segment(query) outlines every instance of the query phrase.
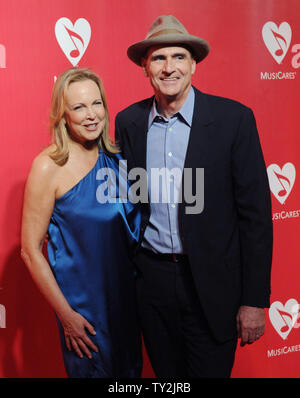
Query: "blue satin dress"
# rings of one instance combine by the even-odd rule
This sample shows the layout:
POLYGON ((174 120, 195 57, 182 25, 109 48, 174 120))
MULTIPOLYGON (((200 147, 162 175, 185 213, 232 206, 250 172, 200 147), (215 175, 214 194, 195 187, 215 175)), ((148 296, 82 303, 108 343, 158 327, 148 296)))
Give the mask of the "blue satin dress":
POLYGON ((142 364, 140 336, 136 312, 135 291, 135 273, 130 257, 134 244, 138 240, 140 220, 140 213, 137 207, 120 195, 122 184, 128 184, 123 172, 119 173, 120 154, 109 156, 100 150, 97 162, 93 169, 72 188, 56 200, 48 231, 48 259, 60 289, 73 309, 86 318, 93 326, 96 332, 95 336, 86 333, 98 348, 98 353, 92 351, 92 360, 86 356, 79 358, 75 352, 67 350, 63 329, 58 319, 63 358, 68 376, 74 378, 123 378, 140 377, 142 364))

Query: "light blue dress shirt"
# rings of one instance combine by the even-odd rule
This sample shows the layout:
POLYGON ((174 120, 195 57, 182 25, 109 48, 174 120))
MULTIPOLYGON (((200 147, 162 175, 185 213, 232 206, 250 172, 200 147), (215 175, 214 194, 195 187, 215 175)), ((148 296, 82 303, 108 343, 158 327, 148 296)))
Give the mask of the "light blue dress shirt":
POLYGON ((180 200, 182 177, 186 153, 193 116, 195 95, 193 88, 191 87, 187 98, 181 109, 168 120, 157 112, 155 99, 149 115, 147 142, 147 168, 149 197, 151 209, 151 214, 148 226, 146 228, 142 245, 144 247, 158 253, 184 253, 185 251, 180 236, 178 212, 178 204, 180 200))

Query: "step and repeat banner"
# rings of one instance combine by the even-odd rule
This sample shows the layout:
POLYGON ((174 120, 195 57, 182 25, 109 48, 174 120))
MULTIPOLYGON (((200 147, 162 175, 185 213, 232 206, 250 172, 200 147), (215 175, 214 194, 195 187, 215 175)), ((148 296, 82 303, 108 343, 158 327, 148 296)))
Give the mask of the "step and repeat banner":
MULTIPOLYGON (((160 15, 173 14, 186 26, 190 33, 204 38, 210 43, 211 51, 207 58, 198 66, 192 83, 203 92, 233 98, 251 107, 255 114, 267 166, 272 197, 274 232, 274 257, 273 261, 271 307, 266 310, 266 333, 260 340, 252 345, 238 348, 232 378, 275 377, 300 377, 300 319, 299 314, 300 292, 299 247, 300 225, 300 182, 297 173, 300 168, 299 112, 300 72, 300 0, 123 0, 0 0, 0 193, 0 377, 12 378, 43 377, 65 377, 55 316, 34 284, 20 257, 20 228, 24 186, 33 158, 49 143, 48 114, 51 91, 56 76, 71 66, 89 67, 102 76, 109 103, 112 136, 115 115, 118 111, 134 102, 152 95, 152 88, 140 69, 126 57, 127 46, 144 38, 153 20, 160 15)), ((152 377, 153 373, 145 353, 143 377, 152 377)))

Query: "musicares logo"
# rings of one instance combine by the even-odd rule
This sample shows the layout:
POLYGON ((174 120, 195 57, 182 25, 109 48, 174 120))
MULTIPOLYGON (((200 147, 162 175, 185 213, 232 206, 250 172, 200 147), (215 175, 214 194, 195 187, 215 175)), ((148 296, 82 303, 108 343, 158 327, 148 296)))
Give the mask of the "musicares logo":
POLYGON ((286 22, 282 22, 279 27, 273 22, 268 22, 263 26, 262 33, 263 39, 267 48, 277 63, 280 64, 286 55, 290 45, 292 34, 290 25, 286 22))
MULTIPOLYGON (((278 27, 274 22, 270 21, 263 26, 262 30, 262 34, 263 40, 268 50, 276 62, 280 65, 282 65, 282 62, 286 56, 288 51, 290 47, 292 36, 292 30, 290 26, 287 22, 282 22, 278 27)), ((261 72, 260 77, 263 80, 267 79, 272 80, 276 79, 278 80, 287 79, 292 80, 296 78, 296 71, 285 72, 279 71, 275 72, 273 71, 271 72, 261 72)), ((291 53, 295 53, 291 61, 291 66, 296 69, 300 67, 300 44, 294 44, 291 49, 291 53)))
POLYGON ((284 340, 287 338, 293 328, 298 328, 300 325, 297 321, 299 310, 299 304, 296 299, 291 298, 284 305, 279 301, 273 302, 269 310, 269 317, 272 325, 281 338, 284 340))
POLYGON ((0 68, 6 68, 6 49, 4 45, 2 44, 0 44, 0 68))
POLYGON ((296 175, 296 171, 294 165, 288 161, 281 169, 277 164, 272 164, 268 166, 267 170, 269 182, 270 187, 271 191, 277 200, 282 204, 284 204, 292 189, 295 181, 296 175))
POLYGON ((76 66, 84 54, 88 46, 91 36, 91 28, 89 23, 86 19, 80 18, 73 25, 71 21, 67 18, 64 17, 59 19, 56 23, 55 28, 55 33, 57 41, 67 58, 73 66, 76 66))

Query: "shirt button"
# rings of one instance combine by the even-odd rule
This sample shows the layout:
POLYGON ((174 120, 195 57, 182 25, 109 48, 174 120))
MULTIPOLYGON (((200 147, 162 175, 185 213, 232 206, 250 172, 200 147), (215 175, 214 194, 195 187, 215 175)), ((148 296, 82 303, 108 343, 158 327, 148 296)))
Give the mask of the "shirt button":
POLYGON ((169 152, 168 155, 170 157, 172 157, 172 152, 169 152))
POLYGON ((176 229, 175 231, 174 229, 173 234, 176 235, 177 233, 176 229))
POLYGON ((174 208, 175 208, 175 204, 171 204, 171 207, 174 208))
POLYGON ((171 132, 172 130, 172 128, 167 129, 171 132))

